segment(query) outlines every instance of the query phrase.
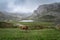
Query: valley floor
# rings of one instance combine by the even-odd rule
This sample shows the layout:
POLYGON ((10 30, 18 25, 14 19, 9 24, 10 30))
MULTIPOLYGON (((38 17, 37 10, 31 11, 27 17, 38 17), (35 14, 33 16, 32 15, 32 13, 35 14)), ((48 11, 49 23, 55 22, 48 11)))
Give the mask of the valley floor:
POLYGON ((60 31, 59 30, 51 29, 47 29, 35 30, 30 30, 24 31, 26 30, 21 30, 18 28, 3 28, 1 29, 0 27, 0 40, 60 40, 60 31))

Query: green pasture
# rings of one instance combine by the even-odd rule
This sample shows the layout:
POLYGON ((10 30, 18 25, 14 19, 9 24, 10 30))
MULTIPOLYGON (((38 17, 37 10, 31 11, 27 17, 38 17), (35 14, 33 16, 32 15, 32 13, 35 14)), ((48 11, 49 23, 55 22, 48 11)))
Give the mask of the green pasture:
POLYGON ((4 29, 0 28, 0 40, 60 40, 60 30, 50 29, 46 29, 34 30, 30 30, 24 31, 26 30, 21 30, 18 28, 2 28, 4 29))

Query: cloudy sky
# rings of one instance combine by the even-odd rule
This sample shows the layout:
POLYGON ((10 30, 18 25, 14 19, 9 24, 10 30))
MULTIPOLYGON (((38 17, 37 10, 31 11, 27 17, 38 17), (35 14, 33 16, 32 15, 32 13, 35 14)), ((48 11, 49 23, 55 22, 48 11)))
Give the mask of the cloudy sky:
POLYGON ((38 6, 44 4, 52 3, 56 2, 60 2, 60 0, 0 0, 0 11, 3 11, 12 12, 16 13, 14 12, 19 12, 17 13, 21 12, 25 13, 32 12, 36 9, 37 9, 38 6))

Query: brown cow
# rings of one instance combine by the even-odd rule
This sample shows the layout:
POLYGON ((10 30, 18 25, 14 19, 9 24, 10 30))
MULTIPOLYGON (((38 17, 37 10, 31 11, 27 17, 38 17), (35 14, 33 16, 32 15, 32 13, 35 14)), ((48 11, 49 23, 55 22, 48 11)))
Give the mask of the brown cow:
POLYGON ((19 27, 23 30, 28 30, 28 26, 24 25, 23 25, 19 27))

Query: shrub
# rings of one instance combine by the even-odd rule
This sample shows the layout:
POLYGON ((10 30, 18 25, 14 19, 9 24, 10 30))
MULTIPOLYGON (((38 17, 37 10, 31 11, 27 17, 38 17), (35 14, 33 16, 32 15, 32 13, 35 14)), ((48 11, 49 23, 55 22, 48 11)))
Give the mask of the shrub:
POLYGON ((17 27, 13 25, 13 23, 4 22, 0 22, 0 28, 15 28, 17 27))

